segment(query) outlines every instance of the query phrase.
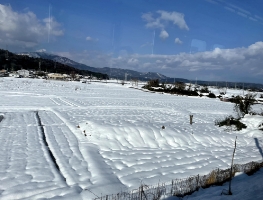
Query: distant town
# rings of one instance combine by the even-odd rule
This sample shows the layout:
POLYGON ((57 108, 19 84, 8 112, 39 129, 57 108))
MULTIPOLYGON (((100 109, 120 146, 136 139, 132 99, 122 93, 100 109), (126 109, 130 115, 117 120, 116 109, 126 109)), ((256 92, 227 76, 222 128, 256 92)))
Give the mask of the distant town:
POLYGON ((0 70, 0 77, 5 77, 24 78, 29 78, 48 79, 56 80, 73 81, 81 81, 94 80, 98 80, 98 78, 94 76, 86 76, 77 74, 73 72, 70 74, 52 73, 47 72, 43 71, 37 71, 33 69, 31 70, 23 69, 15 71, 7 72, 9 71, 5 69, 1 69, 3 70, 0 70))

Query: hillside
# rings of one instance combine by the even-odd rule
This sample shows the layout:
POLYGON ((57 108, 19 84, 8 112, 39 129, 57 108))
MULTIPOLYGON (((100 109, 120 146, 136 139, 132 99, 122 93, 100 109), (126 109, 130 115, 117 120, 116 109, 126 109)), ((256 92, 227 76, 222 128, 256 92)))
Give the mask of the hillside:
POLYGON ((31 57, 30 57, 26 55, 19 55, 9 52, 8 53, 8 58, 7 60, 5 55, 7 51, 0 49, 0 69, 7 69, 10 71, 16 71, 22 69, 26 69, 44 71, 52 73, 57 73, 70 74, 73 72, 82 75, 89 75, 96 76, 94 77, 105 79, 109 77, 105 74, 100 73, 87 70, 79 69, 76 68, 67 64, 64 64, 59 62, 55 62, 49 58, 31 57))
POLYGON ((158 79, 165 80, 169 78, 159 73, 153 72, 147 72, 145 73, 127 69, 113 68, 106 67, 98 68, 93 67, 80 63, 74 61, 65 57, 59 56, 57 55, 44 52, 25 52, 21 53, 18 53, 18 55, 27 55, 34 58, 38 58, 49 59, 55 61, 59 63, 65 64, 78 69, 83 70, 87 70, 99 73, 107 74, 110 78, 121 79, 125 79, 125 74, 127 74, 127 78, 128 80, 132 79, 136 79, 146 81, 144 80, 158 79))

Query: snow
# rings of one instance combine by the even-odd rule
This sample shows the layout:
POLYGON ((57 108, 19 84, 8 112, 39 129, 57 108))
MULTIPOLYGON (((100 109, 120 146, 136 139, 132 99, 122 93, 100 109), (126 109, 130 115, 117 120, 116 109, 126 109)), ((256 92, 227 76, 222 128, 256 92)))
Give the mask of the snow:
POLYGON ((229 182, 226 183, 221 186, 216 186, 205 189, 200 189, 196 192, 191 195, 187 196, 183 198, 173 197, 166 197, 164 196, 160 199, 165 200, 174 200, 185 199, 189 200, 210 199, 216 200, 227 199, 235 199, 250 200, 252 199, 257 200, 262 199, 263 195, 262 185, 263 177, 263 169, 261 169, 253 175, 249 176, 243 173, 237 173, 235 177, 234 177, 232 181, 231 186, 232 195, 221 195, 222 191, 224 190, 228 190, 229 186, 229 182))
MULTIPOLYGON (((0 124, 0 199, 18 199, 25 198, 38 199, 42 198, 85 199, 91 199, 102 195, 113 194, 126 190, 138 188, 141 182, 151 185, 161 182, 169 181, 174 178, 185 178, 191 175, 206 174, 217 167, 224 169, 230 166, 235 137, 237 136, 237 148, 234 163, 242 164, 252 161, 262 161, 263 132, 259 130, 263 122, 263 117, 258 115, 246 115, 241 121, 247 125, 247 129, 239 131, 228 130, 224 127, 215 127, 214 120, 223 118, 233 113, 233 104, 215 99, 181 96, 157 93, 151 93, 131 88, 131 84, 102 83, 94 82, 87 84, 76 82, 50 81, 29 79, 2 78, 0 82, 0 116, 4 117, 0 124), (193 125, 189 124, 189 114, 193 115, 193 125), (37 112, 42 124, 38 123, 37 112), (50 152, 55 159, 55 164, 50 152)), ((238 93, 234 90, 227 90, 229 95, 238 93)), ((260 105, 256 105, 255 109, 260 110, 260 105)))

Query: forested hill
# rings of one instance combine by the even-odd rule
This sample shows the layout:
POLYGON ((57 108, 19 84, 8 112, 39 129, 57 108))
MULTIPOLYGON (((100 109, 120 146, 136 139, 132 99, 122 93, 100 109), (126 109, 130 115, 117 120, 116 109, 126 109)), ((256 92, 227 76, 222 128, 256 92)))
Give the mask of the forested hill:
POLYGON ((8 60, 6 57, 6 50, 0 49, 0 69, 8 69, 8 71, 16 71, 22 69, 39 70, 48 72, 53 73, 57 73, 70 74, 73 72, 82 75, 91 75, 97 77, 97 78, 108 79, 108 75, 96 72, 94 72, 87 70, 76 69, 76 68, 47 59, 39 58, 35 58, 23 55, 19 55, 9 52, 8 53, 8 60))

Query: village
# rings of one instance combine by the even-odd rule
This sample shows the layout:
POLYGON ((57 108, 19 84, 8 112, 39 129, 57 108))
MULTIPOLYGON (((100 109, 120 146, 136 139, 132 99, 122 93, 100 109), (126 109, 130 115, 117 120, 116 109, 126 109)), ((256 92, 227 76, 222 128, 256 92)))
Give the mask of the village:
POLYGON ((53 80, 72 81, 80 81, 84 82, 88 80, 98 80, 98 78, 94 76, 90 75, 91 76, 85 76, 74 73, 76 72, 71 72, 71 74, 52 73, 47 72, 38 70, 31 69, 31 70, 22 69, 15 71, 13 71, 9 72, 9 71, 5 69, 1 69, 3 70, 0 70, 0 77, 5 77, 24 78, 29 78, 48 79, 53 80))

